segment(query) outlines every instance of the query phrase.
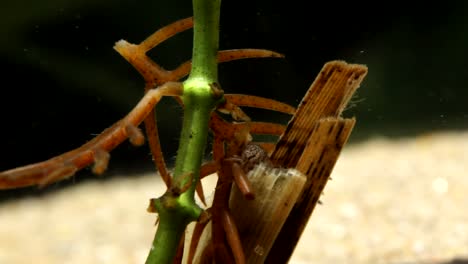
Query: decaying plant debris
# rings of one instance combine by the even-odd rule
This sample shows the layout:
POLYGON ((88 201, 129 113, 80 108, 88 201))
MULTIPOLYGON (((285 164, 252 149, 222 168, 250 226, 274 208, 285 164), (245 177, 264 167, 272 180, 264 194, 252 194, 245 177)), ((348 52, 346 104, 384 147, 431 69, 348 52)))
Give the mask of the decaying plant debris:
MULTIPOLYGON (((323 68, 307 92, 274 149, 270 158, 273 167, 278 167, 283 169, 268 168, 261 164, 249 173, 249 178, 255 191, 260 195, 254 201, 245 201, 244 197, 237 192, 232 192, 230 206, 240 233, 247 263, 287 263, 307 223, 314 208, 317 203, 342 149, 349 137, 355 123, 355 118, 346 119, 340 117, 342 112, 367 73, 367 66, 348 64, 341 61, 333 61, 325 64, 323 68)), ((201 256, 195 263, 204 263, 201 256)), ((208 231, 203 239, 210 240, 208 231)))

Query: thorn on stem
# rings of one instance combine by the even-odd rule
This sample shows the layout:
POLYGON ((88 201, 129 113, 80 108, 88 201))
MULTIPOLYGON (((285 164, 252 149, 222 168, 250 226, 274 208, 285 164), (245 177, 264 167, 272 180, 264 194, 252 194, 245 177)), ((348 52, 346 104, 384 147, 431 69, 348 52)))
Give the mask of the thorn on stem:
POLYGON ((157 211, 155 206, 156 200, 156 198, 151 198, 149 202, 149 204, 147 208, 147 212, 152 213, 157 213, 157 211))
MULTIPOLYGON (((146 212, 153 213, 157 213, 157 211, 155 205, 156 200, 155 198, 151 198, 148 206, 146 210, 148 211, 146 212)), ((159 216, 156 216, 156 219, 154 225, 156 226, 159 222, 160 219, 159 216)))
POLYGON ((201 181, 198 181, 198 183, 196 187, 196 192, 198 195, 200 199, 204 206, 207 206, 206 200, 203 189, 203 185, 202 185, 201 181))

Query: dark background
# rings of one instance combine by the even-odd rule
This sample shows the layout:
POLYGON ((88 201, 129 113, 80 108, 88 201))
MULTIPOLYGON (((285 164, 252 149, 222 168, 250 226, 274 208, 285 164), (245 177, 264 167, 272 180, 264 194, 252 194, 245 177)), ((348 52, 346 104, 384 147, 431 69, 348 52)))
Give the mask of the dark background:
MULTIPOLYGON (((350 144, 376 136, 401 137, 447 130, 468 129, 467 101, 468 97, 468 2, 460 0, 430 3, 414 7, 380 2, 374 6, 352 3, 341 5, 335 1, 321 2, 275 1, 226 1, 222 3, 220 49, 243 48, 266 48, 285 54, 286 59, 254 59, 220 64, 220 82, 226 93, 245 93, 263 96, 297 105, 325 62, 338 59, 368 65, 369 73, 344 116, 358 118, 350 144)), ((136 104, 143 93, 143 81, 137 72, 111 47, 121 38, 137 44, 158 28, 191 15, 191 1, 131 1, 49 0, 43 1, 21 0, 4 2, 0 11, 0 57, 2 82, 0 112, 1 122, 0 171, 47 159, 79 146, 121 118, 136 104)), ((106 178, 123 173, 135 174, 153 168, 147 145, 136 148, 125 142, 113 152, 106 178)), ((178 106, 168 98, 158 106, 160 132, 167 160, 171 163, 174 159, 182 114, 178 106)), ((162 44, 148 54, 168 70, 190 58, 192 31, 187 31, 162 44)), ((288 117, 264 111, 249 111, 255 119, 286 122, 288 117)), ((52 190, 92 177, 87 169, 73 179, 50 186, 45 190, 52 190)), ((37 194, 44 192, 33 188, 26 188, 19 193, 31 192, 37 194)), ((12 192, 2 192, 1 199, 12 192)))

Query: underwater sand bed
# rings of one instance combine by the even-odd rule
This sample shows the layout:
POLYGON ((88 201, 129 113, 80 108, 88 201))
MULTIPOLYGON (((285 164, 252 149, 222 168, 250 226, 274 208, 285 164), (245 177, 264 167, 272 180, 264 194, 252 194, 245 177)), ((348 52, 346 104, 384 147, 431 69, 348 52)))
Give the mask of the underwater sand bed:
MULTIPOLYGON (((451 133, 428 134, 413 138, 393 140, 378 138, 345 147, 332 174, 333 181, 328 182, 321 200, 323 204, 316 208, 290 263, 443 263, 455 258, 468 258, 468 132, 453 132, 451 133)), ((111 181, 88 181, 40 198, 28 198, 0 203, 0 263, 103 263, 131 263, 140 264, 144 262, 155 231, 155 216, 146 212, 148 199, 164 193, 164 187, 152 172, 139 178, 119 177, 111 181)))

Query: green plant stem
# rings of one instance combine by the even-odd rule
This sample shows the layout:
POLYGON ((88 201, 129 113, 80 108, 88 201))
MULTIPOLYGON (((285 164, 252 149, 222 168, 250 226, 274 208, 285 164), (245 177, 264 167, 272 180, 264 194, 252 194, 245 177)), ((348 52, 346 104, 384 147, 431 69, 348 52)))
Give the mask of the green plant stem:
POLYGON ((146 264, 170 264, 173 260, 180 240, 186 227, 189 223, 198 219, 203 210, 195 202, 195 189, 199 181, 201 164, 205 150, 209 128, 208 124, 211 113, 223 98, 222 91, 212 87, 217 87, 217 56, 219 37, 219 30, 220 0, 193 0, 194 20, 194 41, 192 57, 192 69, 188 78, 184 83, 184 90, 182 98, 184 103, 184 118, 171 188, 161 197, 152 201, 151 207, 159 214, 159 225, 146 264), (185 185, 189 187, 186 191, 185 185))
POLYGON ((193 0, 194 20, 194 44, 192 56, 192 69, 188 80, 200 78, 203 81, 209 84, 217 81, 218 76, 217 59, 217 55, 219 39, 219 20, 221 0, 193 0))

